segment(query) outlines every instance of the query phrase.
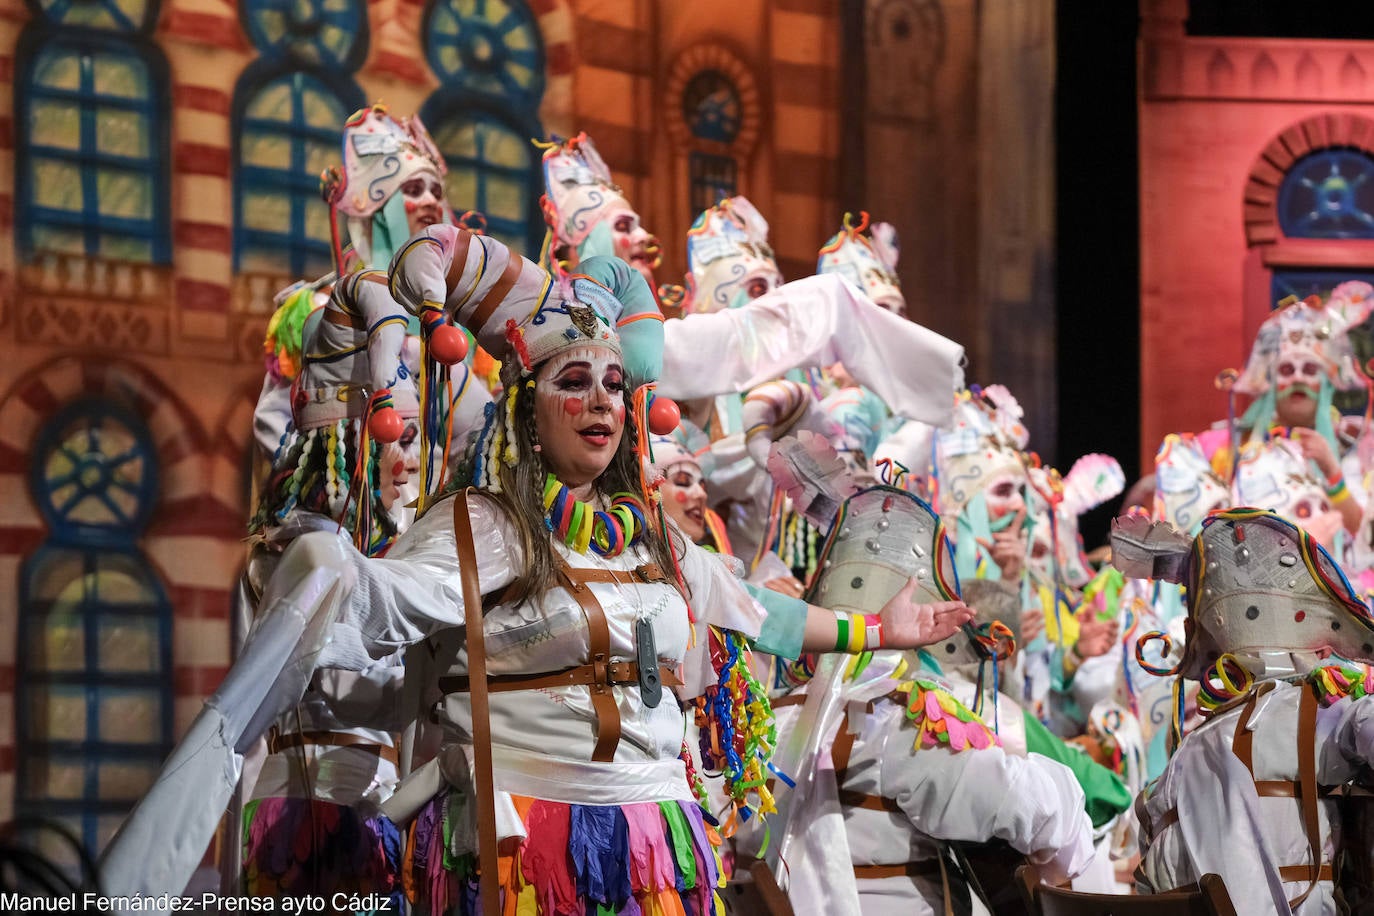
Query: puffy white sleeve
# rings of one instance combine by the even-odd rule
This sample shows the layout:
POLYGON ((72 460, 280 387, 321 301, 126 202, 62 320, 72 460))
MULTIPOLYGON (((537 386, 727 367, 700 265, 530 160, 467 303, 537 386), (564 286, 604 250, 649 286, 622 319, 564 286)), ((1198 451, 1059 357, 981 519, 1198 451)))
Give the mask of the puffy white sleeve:
POLYGON ((792 281, 742 307, 666 320, 663 371, 657 392, 671 398, 690 399, 743 391, 776 378, 795 368, 825 367, 841 361, 856 380, 876 393, 894 412, 944 428, 951 422, 954 392, 963 387, 963 347, 872 302, 857 287, 835 274, 792 281))
POLYGON ((683 579, 690 592, 688 599, 695 618, 695 638, 684 659, 682 696, 688 698, 701 695, 712 679, 709 651, 708 625, 738 632, 751 639, 757 638, 766 617, 766 611, 750 595, 718 555, 699 547, 684 537, 674 536, 669 541, 676 545, 680 539, 686 546, 679 560, 683 579))
POLYGON ((919 831, 937 839, 982 842, 1001 838, 1058 879, 1075 876, 1086 868, 1093 856, 1092 829, 1085 810, 1083 793, 1069 769, 1036 753, 1017 758, 996 747, 951 752, 943 748, 911 749, 915 733, 905 728, 889 738, 882 766, 884 794, 893 797, 919 831))
POLYGON ((292 418, 290 393, 291 389, 290 383, 274 381, 271 376, 265 376, 262 390, 254 410, 253 421, 254 438, 269 466, 272 463, 292 418))
MULTIPOLYGON (((345 599, 324 664, 358 671, 371 659, 380 658, 422 640, 440 630, 464 625, 461 567, 458 560, 453 521, 454 501, 448 499, 435 505, 408 528, 384 558, 367 558, 354 551, 352 557, 358 580, 345 599)), ((501 509, 486 498, 469 498, 469 514, 474 535, 479 585, 483 595, 500 589, 514 581, 521 566, 518 538, 501 509)))
POLYGON ((369 365, 369 378, 373 392, 395 386, 400 378, 401 354, 407 336, 407 313, 392 297, 385 282, 386 275, 379 270, 352 275, 347 282, 351 284, 351 294, 367 325, 369 365))
MULTIPOLYGON (((679 561, 683 578, 690 592, 689 601, 698 624, 707 624, 736 631, 752 639, 758 636, 766 614, 762 607, 752 598, 739 579, 732 573, 720 556, 698 546, 684 537, 681 542, 685 545, 679 561)), ((676 535, 670 540, 678 542, 676 535)))
POLYGON ((1357 699, 1348 697, 1319 712, 1318 727, 1319 734, 1327 727, 1331 728, 1332 741, 1324 743, 1318 762, 1320 775, 1325 785, 1328 778, 1339 777, 1342 783, 1348 777, 1343 771, 1352 766, 1368 766, 1374 763, 1374 696, 1366 696, 1357 699))

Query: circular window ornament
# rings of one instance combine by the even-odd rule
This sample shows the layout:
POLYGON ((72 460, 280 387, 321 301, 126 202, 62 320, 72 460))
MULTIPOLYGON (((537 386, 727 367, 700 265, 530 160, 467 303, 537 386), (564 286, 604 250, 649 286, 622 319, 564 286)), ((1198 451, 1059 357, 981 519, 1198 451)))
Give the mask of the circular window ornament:
POLYGON ((101 402, 79 402, 61 411, 44 426, 35 447, 31 475, 33 493, 43 515, 54 530, 75 534, 110 535, 139 531, 146 524, 156 501, 157 457, 145 426, 134 414, 101 402))
POLYGON ((424 32, 426 56, 440 82, 497 97, 515 100, 529 106, 537 106, 545 88, 545 64, 542 38, 535 15, 520 0, 438 0, 430 8, 424 32))
POLYGON ((245 0, 240 9, 244 28, 254 46, 265 54, 286 54, 305 64, 331 69, 355 69, 366 53, 367 17, 365 4, 350 0, 245 0))

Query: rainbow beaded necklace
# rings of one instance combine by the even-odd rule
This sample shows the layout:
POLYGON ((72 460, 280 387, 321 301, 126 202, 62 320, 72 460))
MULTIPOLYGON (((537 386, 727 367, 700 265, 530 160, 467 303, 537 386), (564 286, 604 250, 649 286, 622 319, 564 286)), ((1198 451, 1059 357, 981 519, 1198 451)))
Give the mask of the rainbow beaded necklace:
POLYGON ((603 557, 615 557, 640 538, 646 526, 644 504, 630 493, 620 493, 613 497, 610 511, 597 511, 590 503, 573 498, 568 487, 551 474, 547 474, 543 497, 546 527, 574 551, 585 554, 589 549, 603 557))

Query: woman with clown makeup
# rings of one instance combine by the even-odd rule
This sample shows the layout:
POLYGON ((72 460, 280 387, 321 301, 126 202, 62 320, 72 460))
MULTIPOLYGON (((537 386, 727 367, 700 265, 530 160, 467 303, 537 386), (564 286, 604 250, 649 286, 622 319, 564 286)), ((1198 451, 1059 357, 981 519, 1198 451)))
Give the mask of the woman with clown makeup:
POLYGON ((592 140, 584 132, 568 140, 546 144, 543 156, 543 167, 546 191, 540 202, 550 231, 551 256, 574 270, 583 259, 598 256, 617 257, 627 262, 641 274, 652 291, 656 289, 653 272, 661 262, 658 240, 642 226, 640 217, 612 179, 609 168, 599 155, 592 140))
MULTIPOLYGON (((367 558, 331 531, 305 534, 287 549, 281 564, 333 582, 312 606, 329 627, 291 672, 327 666, 351 671, 421 640, 429 643, 443 672, 433 715, 445 735, 439 755, 404 779, 381 813, 410 832, 404 879, 420 912, 474 912, 479 894, 484 912, 501 912, 500 893, 535 912, 715 911, 716 857, 682 755, 683 716, 673 696, 705 696, 705 727, 739 811, 770 807, 761 775, 773 742, 767 700, 748 668, 750 641, 759 639, 764 613, 720 560, 660 522, 639 463, 647 445, 647 388, 658 374, 660 324, 647 283, 621 260, 588 259, 577 277, 556 279, 495 241, 452 226, 433 226, 398 252, 391 274, 392 296, 418 313, 427 335, 436 336, 455 320, 502 360, 505 393, 473 450, 470 478, 476 488, 431 503, 383 558, 367 558)), ((915 647, 947 636, 972 615, 960 601, 913 604, 912 585, 863 622, 794 600, 771 612, 798 617, 799 646, 759 646, 779 654, 836 648, 915 647)), ((205 714, 211 720, 235 705, 222 694, 205 714)), ((158 857, 152 854, 136 874, 151 874, 158 857)))

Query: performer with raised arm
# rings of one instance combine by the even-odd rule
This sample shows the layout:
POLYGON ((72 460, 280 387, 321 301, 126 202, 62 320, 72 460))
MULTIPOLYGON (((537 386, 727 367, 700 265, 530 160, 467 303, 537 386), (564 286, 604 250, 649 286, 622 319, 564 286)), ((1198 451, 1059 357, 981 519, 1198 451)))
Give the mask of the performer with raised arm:
MULTIPOLYGON (((740 809, 768 809, 761 773, 773 742, 766 698, 748 670, 748 641, 761 631, 762 611, 720 560, 656 521, 640 465, 651 407, 641 385, 656 378, 658 321, 635 319, 656 312, 647 284, 623 261, 588 259, 580 276, 561 282, 493 240, 450 226, 433 226, 413 239, 395 259, 390 286, 396 299, 419 312, 426 328, 455 319, 502 359, 506 394, 479 441, 470 472, 479 489, 431 505, 381 559, 365 557, 334 534, 316 531, 295 540, 281 559, 286 570, 313 569, 337 583, 310 618, 333 620, 315 664, 353 670, 419 640, 433 639, 446 669, 434 715, 446 733, 442 752, 404 781, 382 811, 411 830, 405 878, 419 907, 439 913, 480 891, 485 912, 499 912, 498 888, 542 914, 595 906, 622 913, 689 898, 693 912, 711 912, 716 860, 680 758, 683 714, 662 688, 683 681, 681 696, 707 695, 708 728, 720 735, 730 795, 740 809), (519 853, 503 868, 495 859, 497 836, 519 853)), ((803 616, 801 648, 834 649, 844 628, 845 644, 912 647, 946 637, 972 614, 958 600, 914 605, 908 588, 893 597, 855 644, 853 619, 795 600, 773 611, 803 616)), ((144 860, 120 886, 169 873, 165 844, 145 843, 144 860)), ((236 697, 217 694, 204 715, 221 722, 236 697)), ((219 728, 230 749, 248 730, 219 728)), ((136 813, 129 829, 135 837, 146 824, 136 813)))

